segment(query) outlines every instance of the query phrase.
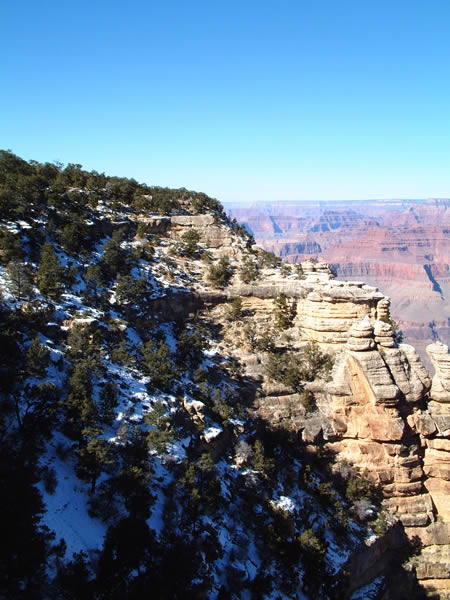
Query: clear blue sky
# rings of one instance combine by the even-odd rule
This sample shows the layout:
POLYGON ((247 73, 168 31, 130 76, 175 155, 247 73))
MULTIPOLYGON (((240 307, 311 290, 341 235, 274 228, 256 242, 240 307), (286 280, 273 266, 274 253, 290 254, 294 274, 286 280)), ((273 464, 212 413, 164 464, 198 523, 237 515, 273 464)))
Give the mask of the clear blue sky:
POLYGON ((450 196, 450 0, 308 0, 148 1, 117 2, 100 0, 65 2, 27 0, 3 3, 1 14, 0 109, 0 145, 27 159, 81 163, 85 168, 131 177, 150 184, 203 190, 221 201, 372 198, 450 196))

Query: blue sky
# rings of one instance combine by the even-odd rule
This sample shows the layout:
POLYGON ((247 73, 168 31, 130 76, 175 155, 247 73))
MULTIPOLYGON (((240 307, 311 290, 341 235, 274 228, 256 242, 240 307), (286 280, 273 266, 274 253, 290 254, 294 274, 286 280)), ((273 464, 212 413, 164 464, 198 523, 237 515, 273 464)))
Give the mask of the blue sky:
POLYGON ((80 1, 76 3, 26 0, 20 3, 5 2, 2 9, 0 80, 0 145, 27 159, 81 163, 86 168, 135 178, 145 183, 204 191, 222 201, 450 197, 450 2, 446 0, 360 0, 234 1, 80 1))

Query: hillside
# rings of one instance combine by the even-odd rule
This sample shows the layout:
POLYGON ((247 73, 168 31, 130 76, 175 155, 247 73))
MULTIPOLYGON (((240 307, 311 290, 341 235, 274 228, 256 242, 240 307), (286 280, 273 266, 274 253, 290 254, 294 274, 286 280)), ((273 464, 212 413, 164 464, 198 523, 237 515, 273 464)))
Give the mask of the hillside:
POLYGON ((1 416, 3 492, 0 519, 2 525, 1 598, 115 598, 308 599, 421 598, 427 592, 448 598, 448 447, 450 380, 448 347, 436 343, 428 350, 436 371, 432 382, 413 347, 398 342, 386 297, 368 284, 336 282, 328 265, 306 262, 293 266, 257 246, 244 228, 228 218, 218 202, 201 193, 146 186, 132 180, 83 171, 80 165, 29 164, 9 152, 0 152, 1 416))

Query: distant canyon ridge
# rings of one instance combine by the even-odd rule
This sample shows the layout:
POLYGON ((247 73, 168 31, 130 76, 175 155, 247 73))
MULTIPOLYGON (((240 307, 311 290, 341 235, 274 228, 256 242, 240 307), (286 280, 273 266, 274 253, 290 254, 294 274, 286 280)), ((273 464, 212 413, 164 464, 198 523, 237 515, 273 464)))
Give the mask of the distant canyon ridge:
POLYGON ((310 259, 328 262, 334 266, 338 280, 362 280, 379 288, 381 292, 391 298, 391 313, 403 333, 405 342, 413 344, 427 363, 425 348, 430 342, 440 341, 450 345, 450 199, 429 199, 425 200, 388 200, 256 203, 247 205, 229 203, 225 205, 228 213, 252 233, 257 243, 281 257, 284 261, 295 264, 310 259))

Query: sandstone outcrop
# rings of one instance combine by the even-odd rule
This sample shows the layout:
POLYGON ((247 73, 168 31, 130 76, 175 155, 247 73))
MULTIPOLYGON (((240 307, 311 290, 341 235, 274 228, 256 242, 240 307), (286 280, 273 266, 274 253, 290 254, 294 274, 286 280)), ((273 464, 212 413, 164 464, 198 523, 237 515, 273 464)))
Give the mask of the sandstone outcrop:
POLYGON ((189 229, 194 229, 199 233, 200 239, 200 245, 211 251, 215 251, 217 255, 235 256, 236 257, 240 256, 240 248, 237 242, 236 237, 230 229, 216 223, 213 216, 209 214, 203 215, 192 215, 174 216, 170 217, 171 223, 171 236, 180 239, 184 232, 189 229))
POLYGON ((347 342, 350 336, 350 331, 353 323, 366 317, 377 319, 379 310, 383 311, 385 307, 381 303, 385 298, 377 289, 366 285, 360 282, 340 282, 331 280, 315 288, 297 308, 297 322, 308 338, 330 348, 334 348, 347 342))
POLYGON ((450 357, 447 346, 441 343, 436 343, 428 346, 427 350, 435 370, 435 374, 432 381, 431 396, 436 402, 450 403, 450 357))
POLYGON ((434 509, 432 501, 423 485, 424 475, 418 435, 409 425, 405 417, 411 404, 420 400, 429 388, 429 382, 416 355, 410 347, 393 347, 392 331, 382 322, 376 320, 373 327, 368 317, 352 326, 346 346, 337 359, 333 374, 333 382, 326 386, 319 404, 322 414, 326 411, 333 433, 328 439, 328 447, 336 453, 339 460, 345 460, 366 472, 382 486, 386 507, 398 516, 406 527, 423 527, 434 520, 434 509), (376 337, 382 337, 383 346, 379 346, 376 337))
POLYGON ((428 405, 428 414, 430 422, 422 434, 425 443, 424 466, 426 477, 425 485, 431 496, 439 514, 446 522, 450 522, 450 391, 450 357, 447 346, 439 343, 435 343, 427 348, 431 360, 435 369, 430 393, 431 399, 428 405))
MULTIPOLYGON (((302 281, 279 280, 229 288, 226 293, 229 301, 238 295, 242 297, 244 309, 251 312, 256 329, 267 327, 267 318, 274 306, 273 301, 281 289, 296 307, 296 315, 292 328, 279 335, 278 344, 284 346, 284 335, 290 350, 300 349, 308 342, 316 342, 320 348, 333 354, 334 364, 330 382, 318 381, 306 385, 315 395, 318 411, 310 413, 303 407, 301 394, 281 384, 269 381, 264 371, 265 355, 253 349, 241 347, 239 355, 249 377, 261 382, 255 404, 256 413, 275 427, 286 427, 297 431, 308 448, 322 443, 336 455, 338 461, 346 461, 378 483, 382 490, 384 507, 400 521, 409 537, 419 537, 425 546, 423 566, 417 570, 419 579, 427 582, 426 587, 445 597, 448 572, 449 529, 443 526, 450 525, 450 358, 447 346, 437 343, 428 348, 430 358, 436 369, 432 381, 415 349, 410 344, 397 344, 390 319, 389 300, 374 287, 358 282, 339 282, 328 277, 315 278, 312 269, 302 281)), ((228 332, 234 344, 243 328, 232 325, 228 332)))
POLYGON ((246 225, 259 243, 288 262, 297 263, 315 257, 333 264, 339 278, 351 280, 361 279, 377 287, 392 299, 392 314, 398 323, 406 340, 414 346, 427 366, 431 367, 425 346, 437 340, 450 344, 450 268, 448 258, 450 254, 450 201, 433 199, 425 202, 389 201, 318 203, 284 203, 262 204, 246 207, 230 207, 230 214, 246 225))
POLYGON ((130 220, 134 220, 144 226, 146 234, 159 234, 168 235, 175 240, 181 240, 183 233, 190 229, 194 229, 199 233, 200 239, 200 246, 207 248, 217 255, 225 255, 239 257, 241 248, 238 239, 228 227, 225 227, 215 220, 213 215, 209 214, 195 215, 157 216, 148 216, 141 214, 130 214, 130 220))

